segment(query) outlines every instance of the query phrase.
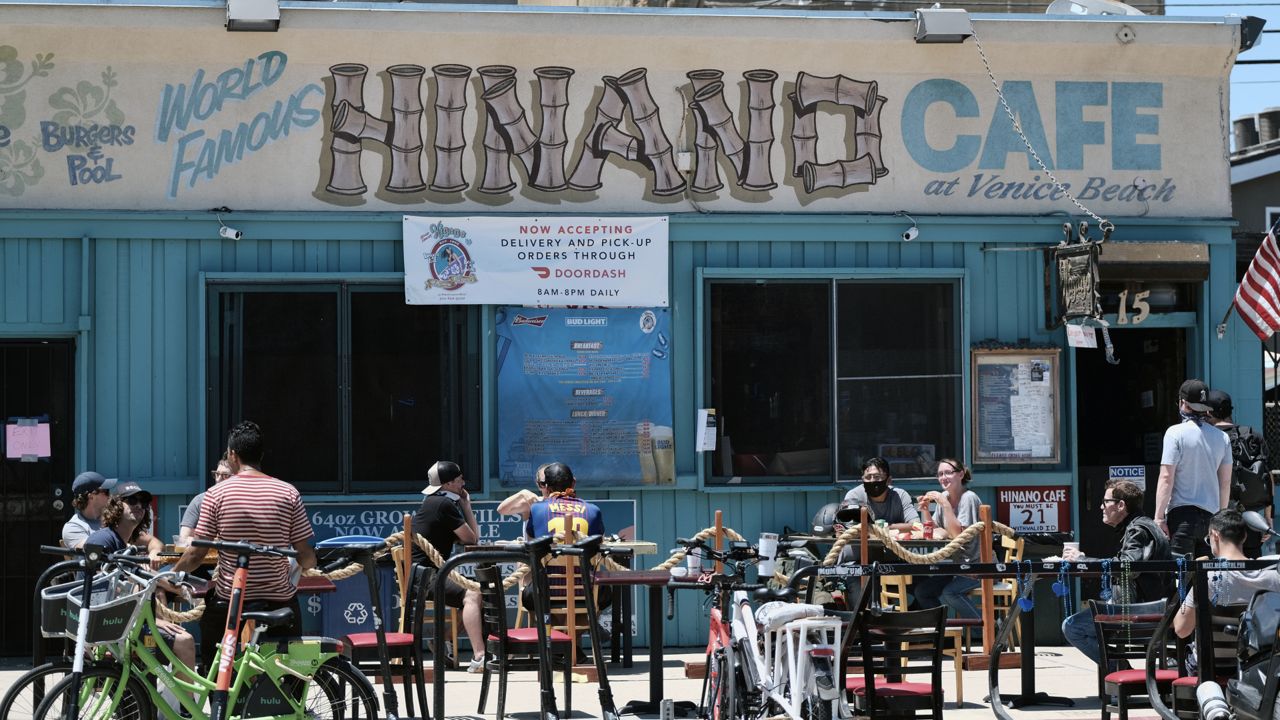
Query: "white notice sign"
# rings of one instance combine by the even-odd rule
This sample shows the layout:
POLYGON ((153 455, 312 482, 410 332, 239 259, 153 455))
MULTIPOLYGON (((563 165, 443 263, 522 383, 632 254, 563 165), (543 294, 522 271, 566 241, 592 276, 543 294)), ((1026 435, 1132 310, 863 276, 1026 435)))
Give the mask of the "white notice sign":
POLYGON ((403 247, 407 304, 500 304, 532 306, 668 307, 669 272, 668 217, 403 217, 403 247))

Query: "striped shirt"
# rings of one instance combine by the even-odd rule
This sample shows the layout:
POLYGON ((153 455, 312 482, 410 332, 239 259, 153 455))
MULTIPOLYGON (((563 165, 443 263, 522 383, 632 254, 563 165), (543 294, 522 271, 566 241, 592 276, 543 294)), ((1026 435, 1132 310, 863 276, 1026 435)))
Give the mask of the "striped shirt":
MULTIPOLYGON (((218 483, 205 494, 194 535, 199 538, 290 547, 297 542, 308 540, 314 534, 299 493, 291 484, 265 475, 242 475, 236 474, 218 483)), ((289 581, 288 559, 274 556, 255 555, 250 558, 245 600, 289 600, 295 595, 296 589, 289 581)), ((219 556, 215 579, 217 594, 223 598, 230 598, 237 557, 229 552, 219 556)))

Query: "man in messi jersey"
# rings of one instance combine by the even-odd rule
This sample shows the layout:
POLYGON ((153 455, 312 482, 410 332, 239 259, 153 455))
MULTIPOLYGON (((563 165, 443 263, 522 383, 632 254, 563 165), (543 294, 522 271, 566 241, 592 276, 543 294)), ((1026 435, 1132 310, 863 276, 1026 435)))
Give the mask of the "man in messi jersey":
MULTIPOLYGON (((559 538, 564 538, 567 530, 572 530, 576 539, 605 534, 602 513, 598 506, 577 498, 575 492, 576 480, 570 468, 563 463, 555 462, 544 467, 539 485, 547 497, 529 505, 529 517, 525 524, 526 536, 532 539, 554 533, 559 538)), ((600 609, 608 608, 612 597, 611 587, 597 588, 597 599, 600 609)), ((526 586, 522 593, 522 602, 526 608, 533 608, 532 586, 526 586)))
POLYGON ((562 539, 568 530, 572 530, 577 540, 593 535, 605 533, 601 512, 598 506, 577 498, 575 492, 576 480, 570 468, 563 463, 555 462, 546 466, 542 474, 541 486, 546 494, 545 498, 531 504, 529 508, 529 517, 526 523, 526 535, 531 538, 553 534, 562 539))

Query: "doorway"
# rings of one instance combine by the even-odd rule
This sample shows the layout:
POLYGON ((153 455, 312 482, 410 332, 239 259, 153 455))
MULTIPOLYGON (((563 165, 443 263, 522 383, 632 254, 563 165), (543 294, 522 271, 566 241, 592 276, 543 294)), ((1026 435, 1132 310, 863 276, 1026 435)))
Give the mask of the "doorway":
POLYGON ((30 461, 0 457, 0 504, 4 509, 5 530, 0 539, 0 656, 30 656, 32 649, 32 593, 40 574, 58 558, 39 553, 39 545, 57 545, 62 525, 71 514, 70 489, 74 466, 74 345, 72 341, 0 340, 0 419, 9 424, 14 418, 47 418, 50 432, 49 458, 30 461))
POLYGON ((1177 390, 1186 377, 1188 352, 1187 330, 1183 328, 1117 329, 1111 333, 1119 365, 1107 364, 1103 350, 1079 350, 1075 353, 1078 439, 1077 453, 1079 526, 1075 536, 1081 540, 1081 552, 1092 557, 1113 557, 1119 539, 1101 520, 1100 504, 1111 467, 1122 466, 1140 467, 1145 478, 1144 513, 1152 514, 1164 431, 1178 419, 1177 390))

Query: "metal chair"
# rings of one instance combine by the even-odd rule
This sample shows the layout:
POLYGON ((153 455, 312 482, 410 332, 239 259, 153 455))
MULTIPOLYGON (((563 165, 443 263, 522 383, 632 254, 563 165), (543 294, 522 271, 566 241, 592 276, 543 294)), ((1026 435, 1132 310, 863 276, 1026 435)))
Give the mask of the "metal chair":
MULTIPOLYGON (((1098 693, 1102 703, 1102 719, 1108 720, 1112 711, 1118 712, 1121 720, 1127 720, 1130 707, 1150 705, 1146 687, 1146 671, 1142 669, 1125 669, 1109 672, 1108 668, 1114 663, 1145 660, 1148 646, 1152 640, 1166 608, 1166 600, 1127 604, 1110 604, 1089 600, 1101 650, 1101 661, 1098 666, 1098 693)), ((1173 682, 1179 675, 1177 670, 1159 668, 1155 670, 1156 687, 1163 696, 1169 693, 1173 682)), ((1163 650, 1156 655, 1161 663, 1171 655, 1163 650)))
MULTIPOLYGON (((407 600, 410 632, 386 632, 386 642, 389 656, 393 663, 390 667, 392 677, 402 678, 406 705, 407 717, 414 717, 414 699, 415 693, 421 708, 427 709, 423 655, 422 650, 425 607, 434 575, 434 568, 416 567, 413 572, 407 600)), ((381 669, 376 632, 363 632, 348 634, 344 639, 352 661, 362 672, 371 677, 380 677, 381 669)))
MULTIPOLYGON (((1237 637, 1235 633, 1227 631, 1230 626, 1238 629, 1241 614, 1248 608, 1247 604, 1215 606, 1212 611, 1211 644, 1213 651, 1213 677, 1225 687, 1227 679, 1235 677, 1237 673, 1237 637)), ((1197 674, 1177 678, 1172 682, 1173 700, 1173 708, 1178 717, 1193 720, 1199 720, 1200 713, 1195 689, 1201 684, 1197 674)), ((1202 662, 1198 657, 1197 662, 1202 662)))
MULTIPOLYGON (((505 716, 507 679, 509 670, 534 669, 538 668, 538 632, 536 627, 511 629, 507 623, 506 590, 498 567, 494 565, 481 565, 475 569, 475 579, 480 586, 483 620, 486 638, 486 655, 477 712, 484 714, 492 673, 498 673, 497 719, 502 720, 505 716)), ((572 715, 571 704, 573 641, 568 634, 548 627, 547 632, 553 663, 553 671, 558 668, 564 671, 565 717, 572 715)))
POLYGON ((946 607, 938 607, 925 610, 905 612, 861 612, 855 622, 862 654, 863 685, 853 689, 857 711, 873 718, 911 718, 928 717, 939 720, 943 717, 943 696, 941 686, 942 650, 946 607), (928 682, 889 681, 879 676, 906 677, 922 674, 929 675, 928 682))
MULTIPOLYGON (((966 627, 950 625, 957 619, 949 619, 944 627, 944 638, 950 642, 944 644, 943 655, 952 659, 954 666, 956 700, 957 708, 964 705, 963 679, 963 657, 969 646, 966 627)), ((909 609, 908 589, 910 585, 911 576, 897 575, 880 577, 881 589, 880 598, 881 606, 903 612, 909 609)))

